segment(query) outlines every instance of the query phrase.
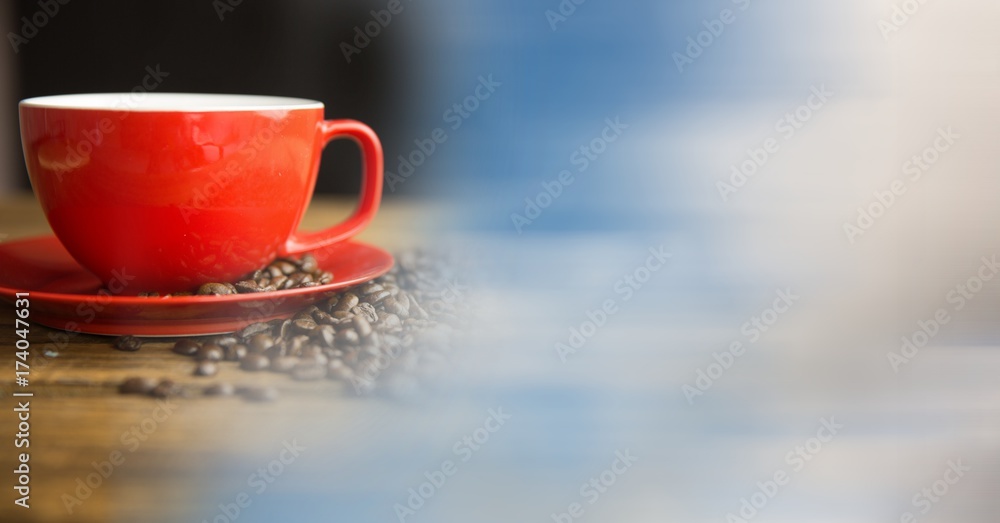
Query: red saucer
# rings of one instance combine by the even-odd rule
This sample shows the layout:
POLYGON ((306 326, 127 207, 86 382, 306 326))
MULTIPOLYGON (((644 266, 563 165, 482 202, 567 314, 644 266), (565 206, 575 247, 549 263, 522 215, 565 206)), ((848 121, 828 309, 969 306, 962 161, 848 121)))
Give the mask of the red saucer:
POLYGON ((16 293, 29 293, 29 322, 65 330, 106 335, 177 336, 214 334, 236 331, 250 323, 288 316, 315 302, 335 294, 337 290, 375 278, 387 272, 394 265, 392 256, 380 248, 354 241, 342 242, 313 252, 320 267, 334 274, 332 283, 319 286, 270 292, 217 296, 154 297, 113 296, 101 290, 101 282, 73 259, 55 237, 49 236, 0 243, 0 298, 13 303, 16 293))

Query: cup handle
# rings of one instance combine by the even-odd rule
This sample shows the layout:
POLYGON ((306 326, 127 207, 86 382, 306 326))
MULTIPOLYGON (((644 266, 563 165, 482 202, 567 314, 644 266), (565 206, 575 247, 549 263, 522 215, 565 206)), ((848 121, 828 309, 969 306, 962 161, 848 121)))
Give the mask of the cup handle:
POLYGON ((363 123, 352 120, 328 120, 320 123, 320 131, 324 146, 336 138, 345 137, 353 139, 360 146, 362 153, 362 168, 363 174, 360 197, 357 208, 353 214, 343 222, 321 231, 310 233, 294 232, 289 238, 279 254, 282 256, 299 254, 321 248, 347 239, 361 232, 373 219, 379 207, 382 193, 384 157, 380 140, 372 129, 363 123))

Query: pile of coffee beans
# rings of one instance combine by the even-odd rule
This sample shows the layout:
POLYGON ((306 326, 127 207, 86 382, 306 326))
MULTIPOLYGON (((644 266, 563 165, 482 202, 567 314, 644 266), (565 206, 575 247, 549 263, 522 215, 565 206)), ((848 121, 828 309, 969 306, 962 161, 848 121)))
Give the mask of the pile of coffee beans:
MULTIPOLYGON (((212 282, 203 284, 195 292, 181 292, 169 294, 167 296, 214 295, 224 295, 254 293, 312 287, 329 283, 334 279, 331 272, 321 270, 315 257, 308 253, 297 259, 289 257, 278 258, 263 268, 255 271, 239 281, 232 283, 224 283, 212 282)), ((158 292, 143 292, 138 296, 147 297, 160 297, 158 292)))
MULTIPOLYGON (((434 382, 446 369, 454 337, 468 321, 468 306, 464 294, 453 273, 442 260, 419 251, 408 251, 397 256, 397 264, 386 275, 342 291, 323 301, 307 307, 288 318, 250 324, 233 334, 180 339, 173 345, 172 352, 197 360, 192 372, 196 376, 215 376, 221 367, 229 364, 250 373, 265 371, 286 374, 297 381, 332 380, 344 382, 357 394, 366 394, 378 390, 404 396, 434 382)), ((300 285, 317 282, 315 260, 307 254, 298 262, 279 260, 253 275, 252 283, 259 288, 277 285, 300 285), (287 283, 296 274, 312 275, 308 281, 296 276, 294 284, 287 283)), ((276 397, 276 391, 242 391, 223 383, 209 385, 202 393, 213 396, 228 395, 236 392, 248 399, 267 401, 276 397)), ((232 285, 238 290, 243 282, 232 285)))

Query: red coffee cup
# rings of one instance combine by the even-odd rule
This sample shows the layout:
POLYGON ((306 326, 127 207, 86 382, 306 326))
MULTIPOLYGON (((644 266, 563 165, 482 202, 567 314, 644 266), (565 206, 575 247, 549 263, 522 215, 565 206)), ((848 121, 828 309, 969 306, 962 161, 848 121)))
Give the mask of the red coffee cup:
POLYGON ((191 291, 203 283, 234 281, 279 256, 296 255, 356 236, 373 218, 381 200, 383 159, 379 138, 368 126, 353 120, 323 120, 324 105, 316 100, 242 95, 147 93, 140 97, 128 93, 63 95, 25 99, 19 105, 23 150, 32 186, 58 239, 79 263, 106 282, 127 278, 126 293, 191 291), (355 212, 341 223, 316 233, 296 232, 314 190, 322 148, 330 141, 344 136, 359 143, 364 158, 360 200, 355 212))

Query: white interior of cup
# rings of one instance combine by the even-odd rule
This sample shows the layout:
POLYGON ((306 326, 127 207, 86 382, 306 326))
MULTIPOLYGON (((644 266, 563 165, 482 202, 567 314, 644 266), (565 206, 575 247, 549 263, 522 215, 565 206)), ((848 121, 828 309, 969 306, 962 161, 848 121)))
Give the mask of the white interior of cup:
POLYGON ((323 108, 322 102, 306 99, 269 96, 225 94, 164 93, 143 93, 98 93, 59 95, 30 98, 21 101, 19 106, 48 108, 100 110, 162 112, 246 111, 290 110, 297 109, 323 108))

